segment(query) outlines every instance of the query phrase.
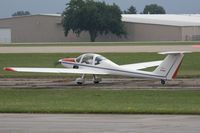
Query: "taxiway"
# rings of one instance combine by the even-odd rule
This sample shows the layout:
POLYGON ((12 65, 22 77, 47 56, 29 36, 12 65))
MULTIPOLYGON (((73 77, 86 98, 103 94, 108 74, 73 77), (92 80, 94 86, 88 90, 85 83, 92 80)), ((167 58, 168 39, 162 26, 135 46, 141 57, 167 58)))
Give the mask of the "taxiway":
POLYGON ((146 132, 151 133, 199 133, 200 129, 200 116, 190 115, 112 115, 108 114, 104 115, 97 115, 89 114, 91 115, 83 114, 0 114, 0 133, 134 133, 134 132, 138 133, 142 133, 146 132))
POLYGON ((36 47, 38 46, 30 47, 1 47, 0 49, 0 53, 85 53, 89 52, 96 53, 100 53, 109 52, 114 53, 135 52, 153 52, 172 51, 187 51, 196 52, 200 52, 200 48, 199 48, 192 47, 192 45, 164 45, 160 46, 157 45, 153 46, 92 46, 94 47, 88 46, 57 46, 52 47, 48 46, 44 47, 36 47))

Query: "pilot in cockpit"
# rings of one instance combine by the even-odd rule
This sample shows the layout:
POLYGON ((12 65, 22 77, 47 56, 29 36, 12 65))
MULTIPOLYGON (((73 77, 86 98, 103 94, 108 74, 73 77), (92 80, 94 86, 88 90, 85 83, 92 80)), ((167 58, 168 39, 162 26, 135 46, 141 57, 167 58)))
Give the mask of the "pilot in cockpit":
POLYGON ((84 55, 86 56, 82 59, 82 63, 88 64, 92 64, 93 62, 93 56, 88 55, 84 55))

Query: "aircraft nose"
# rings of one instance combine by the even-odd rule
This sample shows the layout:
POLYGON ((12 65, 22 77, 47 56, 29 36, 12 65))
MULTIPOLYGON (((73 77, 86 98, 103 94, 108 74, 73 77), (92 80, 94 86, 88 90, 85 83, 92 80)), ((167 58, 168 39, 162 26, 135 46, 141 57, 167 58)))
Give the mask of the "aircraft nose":
POLYGON ((75 62, 75 58, 66 58, 64 59, 60 59, 59 62, 75 62))

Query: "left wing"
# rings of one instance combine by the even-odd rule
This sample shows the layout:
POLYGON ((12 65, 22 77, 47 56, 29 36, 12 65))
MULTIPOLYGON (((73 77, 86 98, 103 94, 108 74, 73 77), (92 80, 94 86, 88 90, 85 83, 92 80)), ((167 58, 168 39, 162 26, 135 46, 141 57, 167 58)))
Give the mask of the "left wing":
POLYGON ((67 73, 82 74, 95 74, 102 75, 106 75, 107 73, 100 71, 96 71, 88 69, 76 69, 60 68, 28 68, 12 67, 5 67, 7 68, 3 68, 7 71, 11 71, 24 72, 34 72, 49 73, 67 73))
POLYGON ((158 66, 164 61, 162 60, 158 61, 154 61, 148 62, 139 63, 131 64, 124 65, 120 65, 120 67, 127 69, 134 70, 145 69, 145 68, 158 66))

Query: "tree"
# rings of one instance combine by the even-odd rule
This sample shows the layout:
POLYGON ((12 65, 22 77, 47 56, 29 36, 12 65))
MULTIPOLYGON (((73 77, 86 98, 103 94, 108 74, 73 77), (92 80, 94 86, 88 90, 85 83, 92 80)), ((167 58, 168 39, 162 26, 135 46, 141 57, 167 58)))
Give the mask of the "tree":
POLYGON ((12 14, 13 17, 18 16, 24 16, 31 15, 29 11, 18 11, 12 14))
POLYGON ((143 14, 166 14, 166 12, 164 8, 163 7, 156 4, 149 4, 151 5, 146 5, 143 11, 143 14))
POLYGON ((71 29, 75 34, 79 36, 82 31, 88 31, 90 36, 90 39, 93 43, 99 34, 101 35, 105 34, 112 33, 118 36, 119 37, 121 37, 121 35, 126 35, 126 31, 123 24, 121 20, 121 11, 117 5, 116 4, 110 5, 106 5, 105 2, 95 2, 92 0, 71 0, 67 5, 66 9, 65 10, 62 15, 63 16, 62 23, 64 29, 65 35, 66 37, 71 29))
POLYGON ((128 10, 126 11, 125 9, 124 14, 136 14, 137 12, 136 8, 134 6, 130 6, 128 10))

